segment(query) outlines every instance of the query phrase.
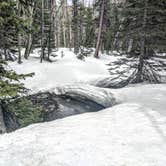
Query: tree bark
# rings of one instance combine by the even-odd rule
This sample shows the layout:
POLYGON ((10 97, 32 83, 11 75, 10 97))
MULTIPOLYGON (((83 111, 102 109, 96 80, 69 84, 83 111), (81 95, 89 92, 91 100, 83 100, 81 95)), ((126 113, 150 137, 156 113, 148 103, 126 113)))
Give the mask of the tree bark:
MULTIPOLYGON (((18 43, 18 63, 21 64, 22 63, 21 58, 21 38, 20 29, 18 29, 17 41, 18 43)), ((17 3, 18 15, 20 18, 20 14, 21 8, 20 10, 21 7, 19 3, 19 0, 17 3)))
POLYGON ((69 11, 67 3, 67 0, 65 0, 65 8, 66 12, 67 26, 67 40, 66 44, 67 42, 67 46, 71 51, 71 33, 70 35, 71 28, 70 30, 71 26, 71 25, 69 17, 69 11))
POLYGON ((41 9, 41 56, 40 61, 42 64, 42 62, 44 58, 44 0, 42 0, 41 9))
POLYGON ((6 131, 6 127, 4 121, 2 109, 1 104, 0 106, 0 134, 7 132, 6 131))
POLYGON ((145 50, 145 46, 146 34, 145 30, 147 22, 147 14, 148 0, 145 0, 144 11, 143 22, 142 26, 141 41, 140 40, 141 44, 141 48, 139 49, 141 49, 139 58, 138 71, 136 77, 136 81, 134 82, 138 83, 143 81, 142 78, 143 72, 144 62, 145 50))
POLYGON ((73 5, 74 9, 73 16, 73 22, 74 26, 73 24, 74 36, 74 53, 77 54, 79 53, 79 43, 78 28, 78 0, 73 0, 73 5))
POLYGON ((100 18, 99 27, 97 39, 96 48, 94 57, 99 58, 99 52, 101 44, 101 42, 103 27, 104 13, 105 4, 105 0, 102 0, 101 8, 100 11, 101 11, 100 14, 100 18))
POLYGON ((21 36, 22 35, 18 34, 18 63, 21 64, 22 63, 21 58, 21 36))
MULTIPOLYGON (((28 59, 29 56, 31 51, 32 45, 32 32, 29 33, 28 36, 26 48, 24 55, 25 59, 28 59)), ((30 11, 29 20, 30 18, 29 24, 29 28, 30 32, 32 29, 33 19, 34 6, 34 2, 31 7, 30 5, 29 8, 29 13, 30 11)))

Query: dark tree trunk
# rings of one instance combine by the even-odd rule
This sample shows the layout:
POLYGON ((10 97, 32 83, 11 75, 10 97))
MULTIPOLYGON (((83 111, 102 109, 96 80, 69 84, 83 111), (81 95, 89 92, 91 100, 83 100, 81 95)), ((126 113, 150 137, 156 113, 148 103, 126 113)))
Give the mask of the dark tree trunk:
POLYGON ((78 28, 78 0, 73 0, 73 5, 74 9, 73 16, 73 24, 74 38, 74 53, 77 54, 78 54, 79 50, 79 43, 78 28))
MULTIPOLYGON (((32 32, 30 32, 28 35, 27 43, 26 48, 24 55, 25 59, 28 59, 29 56, 32 48, 32 43, 33 39, 32 36, 32 32)), ((34 2, 31 7, 30 5, 29 8, 29 14, 30 12, 29 19, 30 19, 29 23, 29 27, 30 31, 32 30, 33 19, 34 7, 34 2)))
POLYGON ((24 56, 26 60, 27 59, 28 59, 29 56, 31 51, 32 45, 32 34, 29 34, 28 37, 27 44, 24 56))
POLYGON ((105 4, 105 0, 102 0, 101 8, 100 11, 101 11, 100 14, 100 18, 99 27, 97 39, 96 48, 94 57, 99 58, 99 52, 101 45, 102 34, 103 28, 104 13, 105 4))
POLYGON ((0 106, 0 134, 7 132, 6 131, 6 127, 4 122, 3 113, 1 105, 0 106))
POLYGON ((44 0, 42 0, 41 9, 41 57, 40 61, 42 64, 42 62, 44 58, 44 0))
MULTIPOLYGON (((21 58, 21 37, 20 30, 18 30, 18 34, 17 38, 18 44, 18 63, 21 64, 22 63, 21 58)), ((21 6, 20 6, 19 2, 17 2, 18 14, 19 18, 21 15, 20 14, 21 10, 21 6)))
POLYGON ((143 21, 142 27, 141 42, 140 40, 141 44, 140 53, 139 59, 138 70, 136 77, 136 81, 134 82, 138 83, 144 81, 142 80, 143 72, 144 63, 145 49, 145 45, 146 35, 145 30, 147 22, 147 14, 148 0, 145 0, 144 12, 143 21))

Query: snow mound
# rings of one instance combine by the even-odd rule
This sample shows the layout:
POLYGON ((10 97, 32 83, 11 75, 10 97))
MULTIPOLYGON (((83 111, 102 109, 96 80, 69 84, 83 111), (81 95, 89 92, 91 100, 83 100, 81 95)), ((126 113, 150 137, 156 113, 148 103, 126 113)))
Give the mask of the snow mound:
POLYGON ((74 85, 69 85, 58 87, 53 90, 50 91, 52 91, 56 94, 59 95, 63 95, 73 97, 78 99, 81 98, 83 100, 87 99, 88 100, 95 102, 100 105, 106 107, 104 108, 110 107, 115 104, 115 99, 110 89, 99 88, 97 87, 86 84, 78 84, 74 85))
POLYGON ((32 125, 28 127, 9 134, 0 135, 0 165, 5 166, 52 166, 165 166, 166 160, 166 116, 158 111, 165 107, 166 109, 166 102, 163 102, 162 98, 166 99, 166 85, 139 85, 139 86, 123 88, 119 90, 113 90, 123 103, 99 112, 82 114, 58 120, 52 122, 32 125), (154 104, 149 104, 153 102, 157 102, 154 104))

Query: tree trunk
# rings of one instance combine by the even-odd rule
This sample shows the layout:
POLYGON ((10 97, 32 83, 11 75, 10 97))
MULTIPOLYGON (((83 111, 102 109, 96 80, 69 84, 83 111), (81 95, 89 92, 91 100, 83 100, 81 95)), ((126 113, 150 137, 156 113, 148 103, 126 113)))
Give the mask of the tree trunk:
POLYGON ((6 127, 4 121, 2 109, 1 104, 0 106, 0 134, 7 132, 6 131, 6 127))
POLYGON ((74 36, 74 53, 77 54, 79 53, 79 41, 78 36, 79 38, 78 33, 78 0, 73 0, 74 13, 73 14, 73 20, 74 24, 73 22, 74 26, 73 24, 74 36))
POLYGON ((50 61, 50 57, 52 50, 52 39, 54 25, 53 24, 54 19, 53 21, 54 13, 53 14, 54 6, 54 1, 50 1, 50 3, 48 4, 50 12, 49 17, 50 17, 49 20, 49 28, 48 41, 47 45, 48 53, 48 61, 50 61))
MULTIPOLYGON (((31 51, 32 45, 32 33, 31 31, 28 35, 27 43, 26 48, 24 55, 25 59, 28 59, 29 56, 31 51)), ((30 31, 32 30, 33 18, 34 6, 34 2, 31 7, 30 5, 29 8, 29 13, 30 11, 29 19, 30 19, 29 23, 29 27, 30 31)))
POLYGON ((44 58, 44 53, 45 55, 44 50, 44 0, 42 0, 42 2, 41 6, 42 4, 41 9, 41 56, 40 61, 42 64, 42 62, 44 58))
POLYGON ((133 46, 133 39, 129 39, 127 52, 128 53, 130 54, 132 50, 133 46))
POLYGON ((97 39, 96 48, 94 57, 99 58, 99 52, 101 44, 101 40, 103 28, 103 23, 104 15, 105 1, 106 0, 102 0, 102 2, 100 12, 100 18, 99 27, 97 39))
POLYGON ((145 49, 145 45, 146 35, 145 30, 147 22, 147 14, 148 0, 145 0, 144 12, 143 21, 142 28, 143 30, 141 34, 141 42, 140 40, 141 44, 141 48, 139 49, 141 49, 139 58, 138 71, 136 77, 136 81, 134 82, 138 83, 143 81, 142 79, 143 71, 144 63, 145 49))
POLYGON ((24 56, 25 59, 28 59, 29 56, 31 51, 32 45, 32 34, 28 34, 28 36, 26 48, 24 56))
POLYGON ((56 12, 57 9, 56 0, 52 0, 52 8, 53 6, 52 11, 52 15, 53 19, 52 17, 53 24, 52 28, 53 26, 53 30, 54 44, 54 48, 58 47, 57 46, 57 34, 56 36, 57 30, 57 10, 56 12))
MULTIPOLYGON (((21 38, 20 29, 18 29, 17 41, 18 43, 18 63, 21 64, 22 63, 21 60, 21 38)), ((20 7, 21 7, 19 3, 19 0, 17 3, 18 15, 20 18, 20 11, 21 11, 20 7)))
POLYGON ((67 36, 66 41, 67 39, 66 44, 67 42, 67 46, 71 51, 71 33, 70 35, 71 28, 70 30, 71 26, 69 16, 69 12, 67 2, 67 0, 65 0, 65 8, 66 12, 67 26, 67 36))
POLYGON ((22 35, 18 34, 18 63, 21 64, 22 63, 21 58, 21 36, 22 35))

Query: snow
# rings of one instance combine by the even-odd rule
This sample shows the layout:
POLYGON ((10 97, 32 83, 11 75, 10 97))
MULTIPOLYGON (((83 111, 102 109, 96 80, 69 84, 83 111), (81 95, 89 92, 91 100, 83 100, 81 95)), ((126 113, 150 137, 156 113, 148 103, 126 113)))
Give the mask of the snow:
POLYGON ((101 106, 106 107, 104 108, 110 107, 116 103, 116 101, 110 89, 101 88, 89 85, 83 84, 79 84, 75 85, 69 85, 58 87, 49 91, 53 92, 58 95, 64 95, 73 97, 78 98, 82 98, 82 100, 87 100, 87 99, 101 105, 101 106))
MULTIPOLYGON (((128 66, 122 63, 120 67, 116 62, 121 57, 115 56, 102 55, 100 59, 96 59, 91 56, 82 61, 76 58, 73 52, 63 48, 54 54, 58 55, 53 59, 53 63, 47 62, 39 63, 39 59, 40 55, 39 50, 35 50, 28 60, 23 59, 24 63, 19 66, 16 62, 12 62, 8 65, 19 73, 28 73, 35 72, 35 76, 24 81, 26 87, 32 90, 30 92, 35 92, 48 90, 57 94, 84 95, 87 90, 86 97, 106 107, 111 107, 97 112, 81 114, 45 123, 38 124, 34 124, 9 134, 4 134, 0 136, 0 166, 77 166, 165 166, 166 162, 166 84, 142 84, 132 85, 119 89, 107 89, 99 88, 89 85, 106 78, 112 78, 117 76, 116 71, 122 71, 128 66), (107 70, 112 67, 116 69, 111 70, 112 74, 107 70), (112 97, 112 93, 116 100, 116 105, 112 97), (62 58, 62 50, 65 56, 62 58), (105 65, 110 63, 111 66, 105 65)), ((166 74, 162 71, 164 76, 166 74)), ((126 63, 132 63, 130 61, 126 63)))
POLYGON ((146 107, 150 108, 154 111, 158 111, 157 112, 166 116, 166 84, 157 85, 155 84, 141 84, 136 88, 135 89, 135 85, 131 85, 122 89, 110 90, 113 92, 117 102, 121 103, 128 102, 136 103, 140 104, 144 107, 146 107))
POLYGON ((143 84, 128 87, 112 91, 119 101, 119 104, 110 108, 98 112, 82 114, 46 123, 32 125, 9 134, 0 135, 0 165, 5 166, 31 166, 29 165, 38 166, 70 166, 165 166, 166 162, 166 114, 164 113, 166 106, 166 84, 154 85, 143 85, 143 84))
POLYGON ((86 57, 85 61, 77 59, 75 54, 67 49, 63 48, 62 48, 57 52, 56 53, 57 57, 53 58, 54 62, 52 63, 44 61, 43 63, 39 63, 40 61, 39 59, 40 55, 39 50, 35 50, 34 52, 29 59, 30 60, 22 60, 25 62, 20 65, 17 64, 17 62, 13 62, 9 64, 11 68, 15 70, 18 73, 28 73, 35 72, 35 76, 32 78, 28 78, 22 83, 25 83, 25 86, 33 91, 45 90, 53 88, 57 86, 66 85, 66 84, 83 83, 89 82, 92 80, 99 78, 104 78, 109 76, 109 73, 107 69, 108 68, 105 64, 109 63, 111 59, 110 57, 105 55, 101 60, 91 57, 86 57), (61 52, 63 51, 65 56, 62 58, 61 56, 61 52))

